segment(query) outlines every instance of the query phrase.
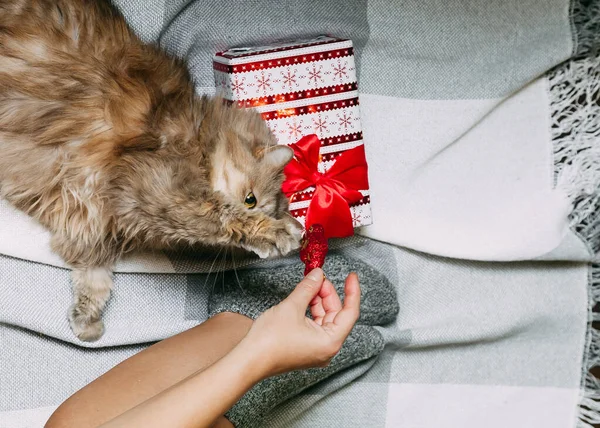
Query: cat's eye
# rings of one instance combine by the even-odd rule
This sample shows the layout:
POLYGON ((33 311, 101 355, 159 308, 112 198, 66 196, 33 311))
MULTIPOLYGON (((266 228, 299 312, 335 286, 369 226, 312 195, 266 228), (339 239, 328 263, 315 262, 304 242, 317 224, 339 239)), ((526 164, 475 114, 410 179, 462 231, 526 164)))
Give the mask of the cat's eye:
POLYGON ((245 204, 247 208, 251 209, 255 207, 257 203, 257 201, 255 195, 254 196, 253 192, 249 192, 246 196, 244 203, 245 204))

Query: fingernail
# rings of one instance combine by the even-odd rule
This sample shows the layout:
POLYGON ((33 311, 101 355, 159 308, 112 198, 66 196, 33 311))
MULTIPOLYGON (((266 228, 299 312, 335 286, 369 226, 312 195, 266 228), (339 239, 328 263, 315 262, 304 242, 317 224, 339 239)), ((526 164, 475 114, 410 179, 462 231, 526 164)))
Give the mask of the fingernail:
POLYGON ((312 280, 317 281, 321 280, 324 276, 324 274, 320 268, 315 268, 310 272, 308 273, 307 278, 311 279, 312 280))

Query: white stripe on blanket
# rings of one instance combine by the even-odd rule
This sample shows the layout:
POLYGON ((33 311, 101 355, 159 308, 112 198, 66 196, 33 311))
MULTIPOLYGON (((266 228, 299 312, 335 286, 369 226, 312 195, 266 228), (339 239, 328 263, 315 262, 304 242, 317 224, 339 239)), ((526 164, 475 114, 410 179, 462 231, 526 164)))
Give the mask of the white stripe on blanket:
POLYGON ((530 428, 534 427, 553 428, 569 428, 575 426, 577 404, 579 396, 579 389, 476 385, 430 384, 389 384, 386 427, 421 428, 432 428, 445 427, 468 428, 482 427, 489 428, 530 428))
MULTIPOLYGON (((541 78, 507 100, 463 100, 435 101, 413 100, 364 94, 360 97, 369 168, 374 225, 362 228, 361 235, 434 254, 466 259, 507 261, 537 258, 556 250, 570 232, 568 218, 572 206, 564 193, 553 189, 553 163, 550 142, 548 100, 545 80, 541 78)), ((582 243, 577 250, 579 258, 591 258, 586 248, 582 243)))
POLYGON ((44 407, 4 412, 0 412, 0 428, 43 428, 45 423, 58 406, 58 405, 44 407))
MULTIPOLYGON (((529 428, 533 427, 556 428, 565 428, 574 426, 579 389, 472 385, 416 384, 404 384, 390 383, 388 391, 386 427, 423 428, 437 428, 442 426, 468 428, 473 427, 500 428, 529 428), (444 410, 432 412, 432 408, 444 410), (544 411, 551 408, 552 412, 544 411)), ((43 428, 44 424, 57 407, 56 405, 38 408, 4 412, 0 412, 0 428, 43 428)), ((321 415, 323 425, 327 422, 326 415, 321 415)), ((353 386, 360 388, 360 384, 353 386)), ((337 393, 343 395, 344 391, 337 393)))

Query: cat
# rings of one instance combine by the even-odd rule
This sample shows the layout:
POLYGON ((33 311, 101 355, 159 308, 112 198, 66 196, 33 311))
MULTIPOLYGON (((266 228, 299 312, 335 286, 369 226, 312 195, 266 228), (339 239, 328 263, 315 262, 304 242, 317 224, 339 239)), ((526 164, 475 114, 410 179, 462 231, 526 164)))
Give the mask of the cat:
POLYGON ((67 314, 72 331, 81 341, 95 341, 103 335, 102 311, 111 293, 113 266, 122 254, 140 248, 162 249, 182 245, 230 246, 250 251, 262 257, 284 255, 298 248, 302 229, 288 212, 288 201, 281 190, 284 167, 294 155, 290 148, 277 145, 275 138, 257 112, 229 106, 220 99, 196 96, 193 83, 185 64, 152 45, 143 43, 130 29, 116 7, 107 0, 0 0, 0 196, 45 226, 51 232, 51 247, 72 269, 73 303, 67 314))

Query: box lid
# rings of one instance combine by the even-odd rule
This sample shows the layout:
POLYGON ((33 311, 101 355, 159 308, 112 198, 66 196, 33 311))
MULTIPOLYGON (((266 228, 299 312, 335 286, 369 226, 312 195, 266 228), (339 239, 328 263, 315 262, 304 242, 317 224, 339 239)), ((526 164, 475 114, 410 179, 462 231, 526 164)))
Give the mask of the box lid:
POLYGON ((225 51, 216 53, 214 59, 215 62, 231 65, 236 64, 242 64, 266 59, 281 58, 291 55, 295 55, 302 52, 297 51, 315 52, 321 50, 328 50, 352 47, 352 42, 347 39, 340 38, 323 35, 308 39, 300 39, 277 42, 268 45, 231 48, 225 51))

